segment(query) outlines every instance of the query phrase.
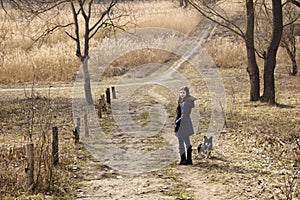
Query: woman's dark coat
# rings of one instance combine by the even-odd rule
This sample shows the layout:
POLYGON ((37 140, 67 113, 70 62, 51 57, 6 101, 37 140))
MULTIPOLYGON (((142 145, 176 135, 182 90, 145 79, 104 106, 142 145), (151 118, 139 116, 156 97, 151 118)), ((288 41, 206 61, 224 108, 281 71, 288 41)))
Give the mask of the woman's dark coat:
POLYGON ((190 136, 194 134, 194 131, 191 118, 190 116, 192 108, 196 105, 194 104, 195 98, 191 96, 187 96, 189 97, 185 97, 179 104, 177 108, 177 113, 175 125, 175 132, 177 137, 186 137, 190 136))

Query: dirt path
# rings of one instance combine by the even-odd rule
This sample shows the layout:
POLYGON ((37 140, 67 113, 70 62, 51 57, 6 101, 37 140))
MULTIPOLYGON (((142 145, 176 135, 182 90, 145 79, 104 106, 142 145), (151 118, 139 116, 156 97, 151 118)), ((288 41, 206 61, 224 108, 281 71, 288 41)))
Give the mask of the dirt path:
POLYGON ((93 174, 89 174, 82 183, 83 187, 78 190, 78 199, 143 199, 193 199, 198 200, 205 199, 210 200, 240 199, 270 199, 272 195, 271 191, 268 191, 264 181, 271 175, 255 169, 247 162, 252 155, 243 154, 228 141, 222 139, 228 136, 222 136, 220 139, 220 145, 214 149, 212 158, 206 160, 197 158, 197 154, 194 150, 194 166, 179 166, 172 163, 168 166, 159 170, 136 175, 120 173, 107 167, 100 169, 94 171, 91 167, 96 163, 92 161, 89 166, 89 171, 93 174))
POLYGON ((177 141, 173 134, 173 110, 166 109, 171 103, 173 109, 176 96, 166 93, 163 86, 174 91, 186 83, 173 81, 164 82, 157 77, 162 76, 169 80, 179 80, 177 72, 186 59, 193 55, 201 45, 204 39, 209 37, 209 32, 213 27, 210 23, 200 30, 200 36, 192 49, 185 53, 185 57, 174 64, 161 75, 161 70, 150 70, 139 68, 134 71, 129 72, 117 83, 118 87, 117 99, 112 101, 112 123, 106 126, 100 119, 101 131, 98 127, 92 128, 92 134, 99 134, 100 130, 102 136, 87 140, 88 148, 99 159, 100 163, 95 160, 85 166, 90 173, 83 175, 82 187, 78 191, 77 199, 120 199, 124 200, 135 199, 204 199, 208 200, 229 199, 256 199, 260 194, 260 189, 256 177, 261 177, 261 173, 241 165, 250 155, 237 156, 239 151, 236 147, 233 147, 230 140, 225 139, 226 135, 221 136, 211 159, 206 160, 198 158, 196 147, 200 141, 194 141, 194 166, 179 166, 175 164, 179 157, 177 151, 177 141), (101 164, 101 168, 93 168, 97 163, 101 164), (163 151, 157 151, 160 147, 166 147, 163 151), (162 142, 167 140, 169 144, 162 142), (98 153, 102 151, 106 153, 98 153))
MULTIPOLYGON (((206 199, 216 199, 217 192, 223 185, 214 184, 214 186, 204 185, 206 177, 202 175, 201 160, 195 160, 195 166, 178 166, 175 164, 178 159, 177 146, 177 140, 173 134, 173 120, 174 116, 170 116, 171 110, 161 108, 157 105, 161 105, 165 108, 170 107, 176 97, 161 85, 148 85, 142 86, 138 84, 130 84, 130 80, 126 79, 118 85, 117 98, 112 100, 112 111, 111 116, 115 122, 106 127, 104 123, 105 119, 99 121, 99 123, 104 133, 105 141, 110 144, 110 151, 103 150, 103 146, 104 142, 95 142, 95 139, 87 140, 88 148, 98 159, 103 160, 98 163, 106 165, 94 170, 91 166, 96 166, 96 160, 90 162, 83 171, 89 171, 90 173, 84 175, 83 187, 78 190, 78 199, 173 199, 177 198, 182 199, 189 197, 196 199, 203 197, 206 199), (155 151, 161 148, 165 148, 164 151, 155 151), (107 153, 99 155, 101 150, 107 153), (164 143, 169 140, 169 144, 164 143), (125 162, 127 158, 130 162, 125 162)), ((140 77, 150 79, 156 76, 155 73, 140 77)), ((179 88, 180 82, 172 82, 173 87, 179 88)), ((100 131, 95 127, 90 133, 95 134, 93 131, 100 131)))
MULTIPOLYGON (((120 199, 124 200, 135 199, 192 199, 197 200, 258 199, 268 199, 272 196, 271 192, 266 190, 263 181, 270 175, 260 170, 256 170, 251 159, 251 154, 242 153, 242 148, 234 143, 235 137, 227 132, 221 135, 210 159, 200 159, 197 154, 196 147, 200 141, 195 138, 202 138, 194 135, 194 166, 179 166, 175 164, 179 159, 176 140, 173 134, 173 117, 172 110, 155 110, 155 105, 160 104, 167 108, 173 103, 172 99, 177 98, 168 93, 161 85, 136 86, 128 84, 123 84, 124 88, 118 87, 117 99, 113 99, 111 116, 113 123, 106 126, 104 122, 109 118, 100 120, 99 123, 102 128, 106 143, 96 143, 94 138, 90 144, 93 153, 101 151, 107 152, 107 154, 95 154, 98 159, 92 159, 78 172, 83 177, 82 186, 78 189, 77 199, 120 199), (149 159, 149 155, 158 156, 150 153, 163 146, 170 146, 154 160, 149 159), (109 153, 102 148, 107 143, 111 144, 109 153), (144 156, 140 157, 135 152, 140 152, 144 156), (170 144, 163 143, 164 140, 170 141, 170 144)), ((151 78, 151 73, 146 75, 151 78)), ((99 131, 98 128, 91 131, 99 131)))
POLYGON ((267 181, 275 174, 257 168, 252 164, 256 156, 249 153, 244 153, 239 145, 234 142, 236 136, 226 133, 220 136, 218 145, 214 149, 211 159, 200 159, 197 154, 194 148, 194 165, 190 166, 179 166, 172 162, 167 166, 160 169, 138 174, 123 173, 105 166, 99 167, 99 162, 95 160, 91 160, 82 171, 87 171, 91 173, 84 175, 82 186, 78 191, 77 199, 175 199, 193 199, 197 200, 206 199, 216 200, 235 199, 269 199, 274 198, 274 191, 270 190, 272 186, 267 181))

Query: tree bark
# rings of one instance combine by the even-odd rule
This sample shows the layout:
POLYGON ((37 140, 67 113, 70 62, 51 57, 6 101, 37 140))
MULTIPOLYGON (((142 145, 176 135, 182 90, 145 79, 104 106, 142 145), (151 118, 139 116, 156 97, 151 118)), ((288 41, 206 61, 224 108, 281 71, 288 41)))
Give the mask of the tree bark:
POLYGON ((253 0, 247 0, 246 2, 247 18, 246 37, 245 39, 247 56, 248 62, 247 71, 249 75, 250 81, 250 101, 258 101, 260 98, 260 86, 259 69, 256 60, 254 42, 254 9, 253 0))
POLYGON ((83 68, 84 82, 84 88, 86 100, 89 105, 92 105, 94 102, 92 96, 90 80, 90 76, 88 68, 88 56, 87 56, 83 59, 81 59, 82 64, 83 68))
POLYGON ((297 67, 296 54, 297 50, 296 43, 295 24, 291 24, 284 29, 283 30, 281 41, 281 44, 280 44, 286 51, 292 63, 292 69, 290 73, 290 75, 291 75, 295 76, 297 73, 297 67))
MULTIPOLYGON (((297 73, 297 71, 298 73, 297 68, 296 53, 292 51, 288 48, 286 48, 288 54, 292 62, 292 68, 291 75, 294 75, 294 77, 297 73)), ((296 47, 294 50, 296 51, 296 47)))
POLYGON ((295 74, 296 76, 298 71, 297 68, 297 64, 296 59, 293 59, 292 62, 292 70, 291 75, 295 76, 295 74))
POLYGON ((282 4, 281 0, 272 0, 273 25, 272 35, 271 42, 268 48, 265 60, 264 67, 264 88, 263 95, 261 101, 263 102, 267 102, 271 104, 275 104, 275 90, 274 73, 276 65, 276 57, 282 34, 283 28, 282 4))

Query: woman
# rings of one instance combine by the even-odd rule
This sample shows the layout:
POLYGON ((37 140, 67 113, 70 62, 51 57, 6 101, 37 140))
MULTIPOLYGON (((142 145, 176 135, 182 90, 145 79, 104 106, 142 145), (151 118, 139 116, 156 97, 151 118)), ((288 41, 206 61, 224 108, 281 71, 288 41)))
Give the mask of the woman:
POLYGON ((189 90, 189 88, 185 86, 180 89, 179 93, 179 97, 177 109, 177 115, 175 123, 175 135, 177 136, 179 144, 179 150, 181 159, 179 163, 179 165, 192 165, 192 147, 190 138, 194 133, 194 131, 190 115, 191 111, 194 106, 194 102, 196 99, 190 95, 189 90))

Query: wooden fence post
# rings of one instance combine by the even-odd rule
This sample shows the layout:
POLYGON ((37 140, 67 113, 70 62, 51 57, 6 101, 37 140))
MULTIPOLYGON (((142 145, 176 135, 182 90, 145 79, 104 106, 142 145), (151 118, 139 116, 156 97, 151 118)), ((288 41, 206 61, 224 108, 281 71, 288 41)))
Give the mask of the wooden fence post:
POLYGON ((33 193, 34 189, 34 147, 33 143, 29 143, 31 144, 26 144, 26 157, 27 165, 25 169, 26 175, 26 189, 28 193, 33 193))
POLYGON ((102 108, 103 110, 102 105, 103 107, 102 103, 102 99, 100 98, 99 98, 98 111, 98 117, 101 118, 102 118, 102 108))
POLYGON ((106 102, 109 104, 111 104, 110 91, 110 90, 108 87, 106 90, 106 102))
POLYGON ((106 108, 105 95, 101 95, 102 103, 102 111, 105 112, 106 112, 106 108))
POLYGON ((117 98, 116 95, 115 87, 113 85, 112 87, 112 95, 113 99, 116 99, 117 98))
POLYGON ((74 131, 73 132, 75 143, 76 144, 80 143, 79 142, 80 128, 80 118, 77 118, 76 121, 76 126, 74 131))
POLYGON ((85 112, 84 117, 84 121, 85 135, 87 137, 89 137, 88 121, 88 116, 85 112))
POLYGON ((53 138, 52 143, 52 151, 53 165, 55 166, 59 163, 59 159, 58 144, 59 140, 58 142, 58 129, 55 125, 55 127, 52 127, 52 136, 53 134, 52 140, 53 138))

